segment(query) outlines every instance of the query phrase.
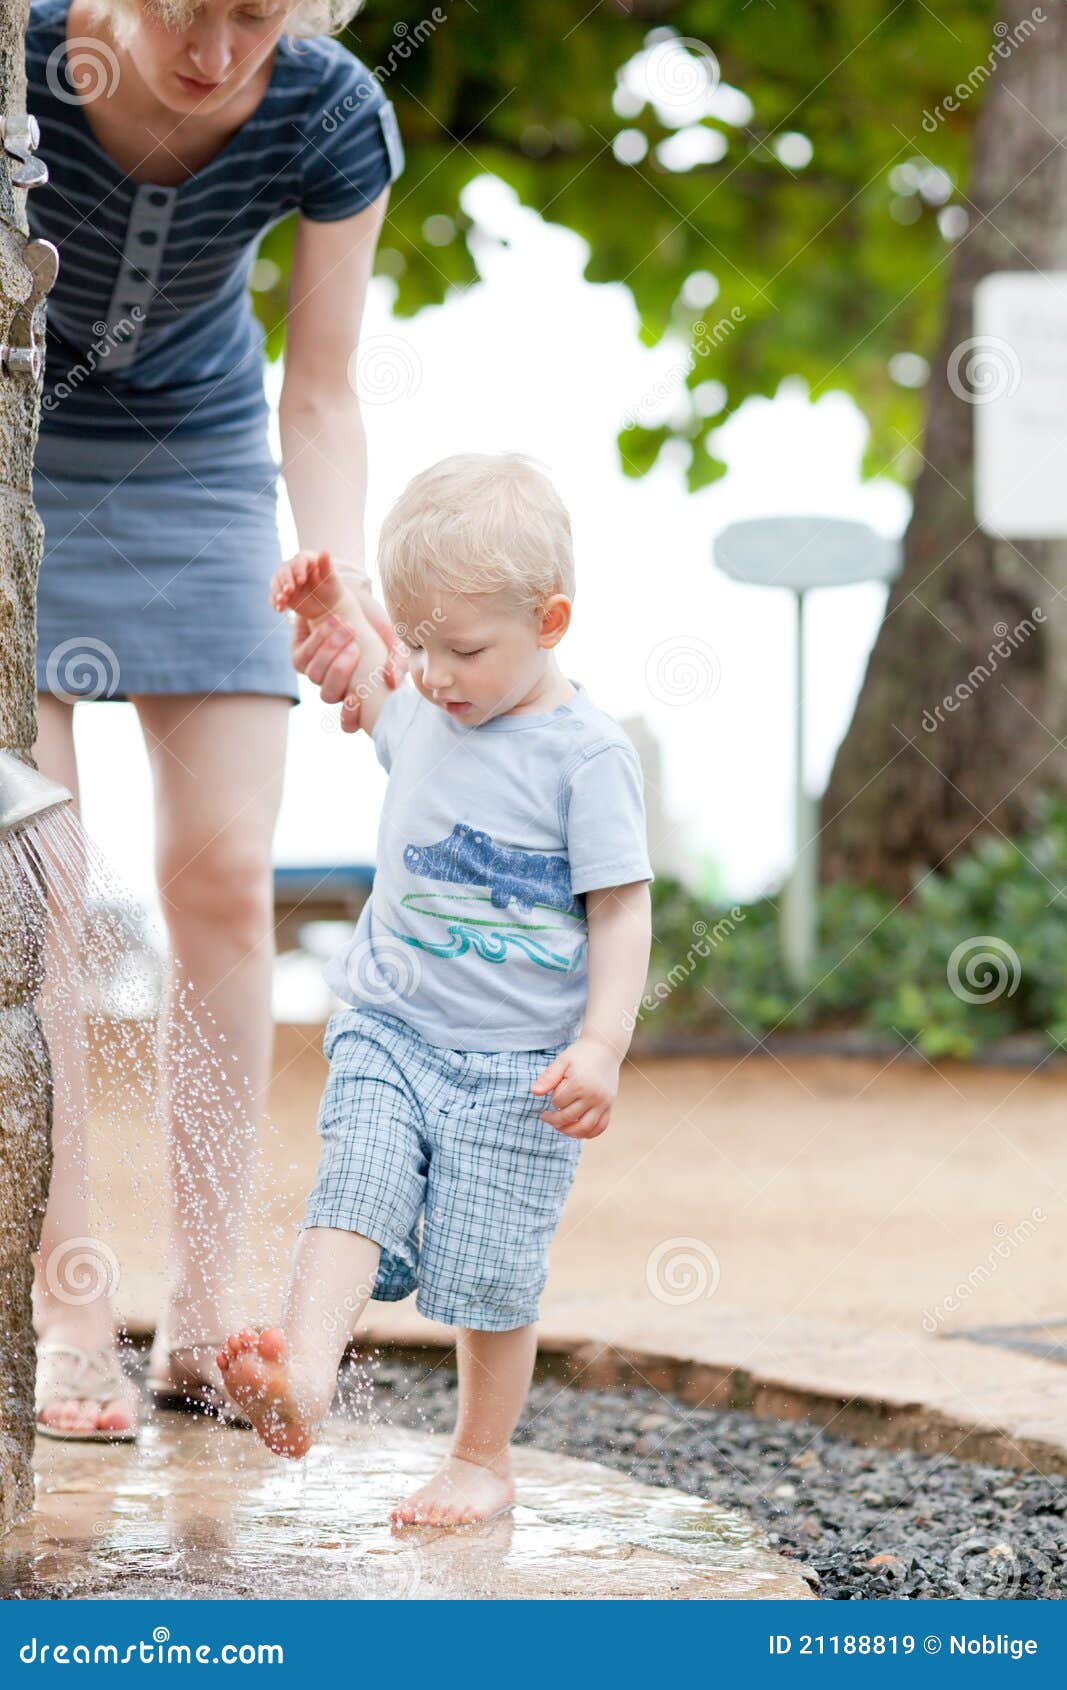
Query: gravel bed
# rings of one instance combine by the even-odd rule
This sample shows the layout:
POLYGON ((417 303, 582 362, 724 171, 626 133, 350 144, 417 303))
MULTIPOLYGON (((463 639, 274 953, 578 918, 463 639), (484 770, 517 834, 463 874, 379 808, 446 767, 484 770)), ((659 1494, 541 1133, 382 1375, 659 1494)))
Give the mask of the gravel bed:
MULTIPOLYGON (((693 1410, 645 1387, 624 1392, 579 1390, 547 1379, 534 1385, 518 1441, 622 1470, 637 1480, 696 1494, 755 1518, 780 1553, 799 1559, 819 1573, 823 1597, 838 1599, 1060 1599, 1067 1595, 1067 1478, 863 1446, 804 1422, 777 1422, 734 1411, 693 1410)), ((455 1413, 456 1377, 450 1367, 378 1357, 370 1365, 374 1414, 394 1426, 450 1432, 455 1413)), ((356 1366, 343 1381, 343 1394, 366 1406, 367 1369, 356 1366)))

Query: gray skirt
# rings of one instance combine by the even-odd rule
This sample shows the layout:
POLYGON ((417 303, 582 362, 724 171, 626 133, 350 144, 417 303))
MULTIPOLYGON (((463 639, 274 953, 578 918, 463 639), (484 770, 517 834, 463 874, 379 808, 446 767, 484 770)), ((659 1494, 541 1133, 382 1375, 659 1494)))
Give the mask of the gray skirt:
POLYGON ((278 469, 262 427, 251 430, 172 438, 147 448, 134 442, 41 435, 35 457, 34 496, 45 533, 38 594, 38 688, 68 701, 117 699, 156 694, 253 693, 298 697, 288 623, 268 605, 268 585, 281 557, 276 511, 278 469))

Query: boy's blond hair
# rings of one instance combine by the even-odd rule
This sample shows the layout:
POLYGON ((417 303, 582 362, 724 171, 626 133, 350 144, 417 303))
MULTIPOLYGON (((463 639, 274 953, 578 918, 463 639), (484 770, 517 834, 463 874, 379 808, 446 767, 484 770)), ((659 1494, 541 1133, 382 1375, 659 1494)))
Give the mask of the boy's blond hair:
POLYGON ((383 594, 391 609, 407 607, 424 592, 438 590, 470 594, 502 593, 520 610, 535 610, 553 593, 575 597, 575 571, 569 515, 546 473, 535 461, 519 453, 488 454, 466 453, 445 458, 413 478, 387 514, 381 532, 379 555, 383 594))

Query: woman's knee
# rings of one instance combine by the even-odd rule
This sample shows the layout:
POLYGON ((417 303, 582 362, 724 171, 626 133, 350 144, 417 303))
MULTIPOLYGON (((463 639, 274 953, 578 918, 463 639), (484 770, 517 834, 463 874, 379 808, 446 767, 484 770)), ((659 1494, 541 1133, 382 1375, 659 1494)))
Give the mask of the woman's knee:
POLYGON ((194 929, 229 938, 245 950, 263 941, 273 929, 273 885, 269 848, 225 828, 212 838, 195 840, 175 839, 162 842, 157 853, 157 870, 161 898, 172 933, 194 929))

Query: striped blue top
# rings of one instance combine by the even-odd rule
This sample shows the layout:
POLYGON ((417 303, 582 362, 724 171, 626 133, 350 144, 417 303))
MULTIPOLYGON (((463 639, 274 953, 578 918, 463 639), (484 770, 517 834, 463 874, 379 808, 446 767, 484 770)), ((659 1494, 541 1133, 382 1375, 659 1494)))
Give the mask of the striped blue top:
POLYGON ((215 158, 177 187, 137 182, 125 174, 94 138, 66 65, 66 22, 70 0, 33 0, 27 39, 28 106, 42 126, 39 154, 49 166, 52 179, 26 196, 31 233, 54 242, 60 250, 60 274, 49 299, 41 433, 131 440, 235 430, 265 424, 263 333, 254 315, 247 286, 263 232, 294 210, 323 223, 351 216, 372 203, 404 167, 394 110, 368 69, 332 38, 278 41, 270 84, 259 106, 215 158))

